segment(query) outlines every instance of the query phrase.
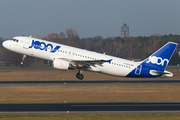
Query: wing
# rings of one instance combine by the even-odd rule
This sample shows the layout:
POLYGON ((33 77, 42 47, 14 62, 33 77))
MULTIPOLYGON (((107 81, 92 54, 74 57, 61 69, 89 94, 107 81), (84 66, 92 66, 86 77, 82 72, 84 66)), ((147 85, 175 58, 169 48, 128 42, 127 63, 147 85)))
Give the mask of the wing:
POLYGON ((90 68, 90 66, 97 67, 94 65, 104 66, 102 64, 106 62, 107 62, 111 63, 112 59, 108 60, 73 60, 65 58, 59 58, 61 59, 69 62, 74 66, 77 68, 90 68))
POLYGON ((87 67, 87 68, 91 66, 96 67, 95 65, 104 66, 102 64, 109 61, 105 60, 95 60, 93 61, 72 61, 76 64, 78 65, 76 66, 83 67, 87 67))

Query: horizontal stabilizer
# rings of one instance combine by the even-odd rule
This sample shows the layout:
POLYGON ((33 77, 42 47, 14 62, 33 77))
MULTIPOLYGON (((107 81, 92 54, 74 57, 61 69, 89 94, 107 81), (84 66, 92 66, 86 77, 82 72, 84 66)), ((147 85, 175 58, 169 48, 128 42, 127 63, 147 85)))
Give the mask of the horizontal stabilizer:
POLYGON ((174 76, 173 73, 172 73, 168 71, 161 72, 154 70, 150 70, 150 74, 153 75, 161 75, 161 77, 173 77, 174 76))

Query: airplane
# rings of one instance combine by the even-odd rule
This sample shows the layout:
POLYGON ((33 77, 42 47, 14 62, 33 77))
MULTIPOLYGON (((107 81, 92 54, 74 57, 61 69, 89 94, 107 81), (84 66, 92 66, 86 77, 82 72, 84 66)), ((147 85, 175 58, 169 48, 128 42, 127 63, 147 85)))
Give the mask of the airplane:
POLYGON ((154 53, 144 60, 140 62, 136 62, 129 60, 99 53, 90 51, 69 46, 61 44, 40 39, 31 37, 23 36, 16 36, 18 37, 13 37, 13 39, 4 41, 2 44, 5 48, 11 51, 22 54, 23 56, 23 61, 26 56, 30 56, 40 58, 48 61, 52 61, 52 67, 58 69, 62 70, 66 70, 71 69, 78 70, 78 72, 75 76, 81 81, 84 77, 82 73, 84 71, 89 71, 101 73, 110 75, 114 76, 125 77, 173 77, 173 73, 170 72, 165 70, 178 44, 173 42, 169 42, 162 47, 154 53))

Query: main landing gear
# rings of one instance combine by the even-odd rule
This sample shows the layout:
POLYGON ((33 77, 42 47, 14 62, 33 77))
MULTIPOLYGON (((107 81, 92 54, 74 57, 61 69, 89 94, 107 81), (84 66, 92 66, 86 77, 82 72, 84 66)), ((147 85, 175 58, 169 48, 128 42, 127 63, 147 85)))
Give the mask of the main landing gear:
POLYGON ((76 75, 76 77, 80 80, 81 80, 85 77, 82 75, 82 71, 80 69, 76 75))

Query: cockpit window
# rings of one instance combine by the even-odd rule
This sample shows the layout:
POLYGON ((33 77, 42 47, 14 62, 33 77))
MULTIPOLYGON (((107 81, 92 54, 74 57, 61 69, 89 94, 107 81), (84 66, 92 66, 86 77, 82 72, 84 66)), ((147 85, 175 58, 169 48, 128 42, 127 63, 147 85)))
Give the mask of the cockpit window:
POLYGON ((13 41, 18 42, 20 41, 17 39, 12 39, 13 41))

